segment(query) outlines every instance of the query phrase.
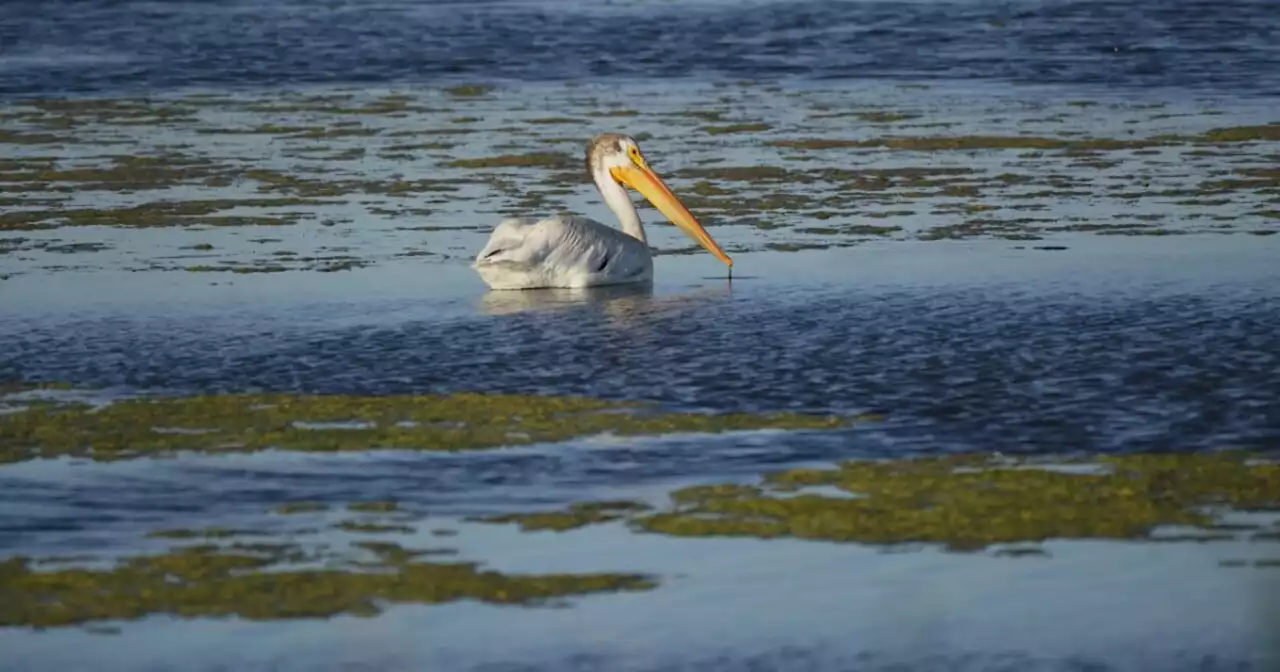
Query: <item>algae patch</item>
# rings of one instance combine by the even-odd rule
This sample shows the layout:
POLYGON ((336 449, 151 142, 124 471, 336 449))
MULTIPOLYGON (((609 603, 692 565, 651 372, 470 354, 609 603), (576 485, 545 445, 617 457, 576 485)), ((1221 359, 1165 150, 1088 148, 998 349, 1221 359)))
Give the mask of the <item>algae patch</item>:
POLYGON ((596 593, 650 590, 657 584, 643 575, 617 573, 517 575, 482 570, 475 562, 417 562, 414 558, 434 551, 407 549, 384 542, 363 541, 352 544, 374 560, 342 563, 344 567, 304 568, 295 563, 318 559, 292 544, 212 545, 172 549, 169 553, 126 558, 108 569, 67 568, 49 571, 34 569, 32 559, 16 557, 0 561, 0 627, 52 628, 108 620, 132 620, 164 614, 186 619, 236 617, 252 620, 326 618, 342 614, 366 617, 377 616, 387 604, 440 604, 470 599, 495 604, 541 605, 555 599, 596 593))
POLYGON ((351 520, 353 521, 343 521, 336 524, 332 527, 348 532, 359 533, 411 533, 415 530, 412 526, 380 523, 369 523, 351 520))
POLYGON ((322 502, 314 501, 298 501, 296 502, 289 502, 279 505, 274 509, 275 513, 286 515, 323 512, 329 509, 328 505, 322 502))
POLYGON ((536 531, 540 530, 563 531, 580 528, 591 524, 607 522, 623 518, 629 513, 649 510, 652 507, 640 502, 626 501, 577 502, 564 512, 548 512, 504 514, 474 518, 477 522, 498 523, 517 523, 523 531, 536 531))
POLYGON ((156 397, 122 400, 96 409, 76 404, 35 406, 0 415, 0 463, 47 457, 70 456, 107 460, 171 453, 184 450, 227 453, 269 449, 323 452, 393 449, 453 451, 562 440, 608 432, 623 435, 653 435, 674 432, 715 432, 752 429, 828 429, 845 424, 838 418, 789 413, 713 415, 659 411, 641 404, 607 402, 585 398, 474 394, 379 396, 264 394, 237 394, 182 397, 156 397))
POLYGON ((563 169, 577 166, 580 162, 573 157, 565 154, 538 152, 524 154, 499 156, 471 159, 457 159, 444 164, 449 167, 470 169, 485 168, 554 168, 563 169))
POLYGON ((382 501, 376 501, 354 502, 348 505, 347 510, 357 512, 391 512, 396 511, 400 508, 398 502, 391 500, 384 500, 382 501))
POLYGON ((23 183, 25 189, 31 191, 48 190, 62 183, 75 184, 77 189, 94 190, 107 190, 127 192, 165 188, 231 178, 237 173, 235 168, 218 164, 205 158, 186 156, 179 153, 155 156, 112 155, 110 165, 56 169, 47 165, 18 171, 0 173, 0 183, 23 183))
POLYGON ((1126 150, 1143 150, 1152 148, 1183 145, 1225 144, 1280 140, 1280 123, 1267 125, 1215 128, 1199 134, 1179 135, 1158 135, 1145 138, 1083 138, 1028 136, 964 135, 948 136, 885 136, 862 140, 841 138, 806 138, 773 140, 765 144, 779 148, 805 150, 876 148, 917 151, 988 150, 1011 149, 1064 150, 1075 152, 1126 150))
POLYGON ((754 123, 744 123, 721 125, 702 126, 699 130, 709 135, 718 135, 763 132, 771 129, 772 125, 768 123, 758 122, 754 123))
POLYGON ((445 88, 444 91, 447 95, 458 98, 473 98, 486 96, 490 93, 495 90, 495 86, 487 84, 462 84, 445 88))
POLYGON ((303 215, 299 211, 273 215, 237 215, 217 214, 222 211, 240 207, 271 208, 305 205, 322 205, 327 202, 297 198, 261 198, 257 199, 225 199, 178 201, 157 201, 130 207, 32 210, 14 211, 0 214, 0 230, 25 230, 51 228, 63 226, 106 226, 136 228, 203 225, 210 226, 284 225, 296 223, 303 215))
POLYGON ((1043 467, 1038 463, 972 455, 885 461, 847 461, 829 469, 800 469, 767 474, 758 485, 714 484, 679 489, 670 494, 671 506, 664 511, 606 509, 580 502, 567 511, 488 517, 487 522, 518 522, 526 529, 565 529, 626 516, 634 530, 683 537, 738 536, 764 538, 791 538, 883 545, 918 543, 939 544, 950 550, 971 551, 997 544, 1042 541, 1051 538, 1169 540, 1158 529, 1167 526, 1219 527, 1225 511, 1280 510, 1280 465, 1242 453, 1135 455, 1064 460, 1057 463, 1099 468, 1076 473, 1043 467), (838 489, 839 495, 816 494, 807 488, 838 489))

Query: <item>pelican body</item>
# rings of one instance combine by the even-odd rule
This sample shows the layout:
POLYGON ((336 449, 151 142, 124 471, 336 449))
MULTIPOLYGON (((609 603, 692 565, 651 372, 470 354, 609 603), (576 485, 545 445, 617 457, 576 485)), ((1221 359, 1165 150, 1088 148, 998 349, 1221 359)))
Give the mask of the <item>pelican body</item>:
POLYGON ((493 291, 547 288, 575 288, 648 282, 653 278, 653 259, 639 215, 625 187, 633 188, 650 201, 664 216, 728 266, 733 262, 647 163, 634 138, 608 132, 593 139, 587 148, 586 167, 605 203, 620 221, 618 230, 588 218, 577 216, 555 216, 543 219, 531 217, 507 218, 498 224, 472 266, 493 291))

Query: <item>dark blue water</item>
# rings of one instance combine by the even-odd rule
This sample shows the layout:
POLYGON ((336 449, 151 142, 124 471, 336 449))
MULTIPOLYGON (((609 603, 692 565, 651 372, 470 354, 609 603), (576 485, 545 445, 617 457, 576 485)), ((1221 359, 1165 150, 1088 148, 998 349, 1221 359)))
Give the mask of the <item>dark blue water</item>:
POLYGON ((164 90, 179 87, 279 87, 317 83, 439 83, 458 80, 712 79, 843 78, 983 79, 1020 83, 1189 88, 1229 95, 1275 95, 1280 92, 1280 7, 1272 0, 1197 0, 917 1, 604 2, 533 0, 474 2, 412 2, 405 0, 358 0, 178 2, 31 0, 5 3, 0 25, 0 96, 164 90))
MULTIPOLYGON (((1022 288, 812 292, 796 295, 713 296, 685 299, 631 293, 565 310, 446 320, 429 319, 433 309, 424 302, 418 318, 363 325, 291 327, 286 319, 260 321, 122 316, 34 325, 0 321, 6 349, 0 356, 0 378, 74 382, 78 385, 219 392, 255 390, 371 394, 469 391, 585 395, 724 412, 783 410, 841 414, 884 413, 882 451, 995 450, 1018 453, 1218 448, 1228 444, 1280 449, 1280 302, 1260 286, 1226 287, 1150 295, 1145 287, 1119 294, 1022 288)), ((308 313, 340 315, 341 307, 311 306, 308 313)))

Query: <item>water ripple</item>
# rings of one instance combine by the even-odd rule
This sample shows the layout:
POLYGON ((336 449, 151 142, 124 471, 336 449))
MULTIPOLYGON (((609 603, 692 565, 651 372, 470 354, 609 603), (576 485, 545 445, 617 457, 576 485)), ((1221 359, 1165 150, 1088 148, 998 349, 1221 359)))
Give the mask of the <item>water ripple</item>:
POLYGON ((469 3, 392 0, 344 0, 320 2, 109 2, 105 0, 47 2, 6 2, 6 20, 0 23, 0 95, 232 86, 273 87, 320 83, 435 82, 468 78, 534 80, 613 78, 857 78, 990 79, 1022 83, 1201 88, 1243 94, 1275 95, 1280 89, 1280 19, 1269 0, 1239 0, 1226 11, 1206 0, 1103 2, 1098 0, 985 2, 774 2, 612 3, 528 1, 469 3))
POLYGON ((552 309, 444 320, 417 318, 386 324, 290 327, 286 324, 216 326, 183 318, 123 318, 31 326, 7 335, 0 375, 71 381, 89 385, 213 391, 269 390, 338 393, 390 393, 472 391, 586 395, 662 402, 682 408, 745 411, 789 409, 839 413, 883 413, 882 440, 893 449, 1032 451, 1202 448, 1240 443, 1280 446, 1280 374, 1280 306, 1266 294, 1199 292, 1029 295, 1006 289, 931 290, 873 293, 811 292, 800 297, 740 299, 732 295, 654 296, 643 292, 552 309))

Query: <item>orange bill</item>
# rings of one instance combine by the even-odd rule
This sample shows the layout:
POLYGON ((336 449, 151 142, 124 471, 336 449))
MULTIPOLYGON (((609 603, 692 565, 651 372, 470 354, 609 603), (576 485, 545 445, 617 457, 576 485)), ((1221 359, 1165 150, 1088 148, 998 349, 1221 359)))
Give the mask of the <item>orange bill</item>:
POLYGON ((660 177, 646 165, 638 161, 630 166, 610 168, 611 175, 621 183, 634 189, 640 193, 649 201, 669 220, 729 267, 734 266, 731 258, 725 253, 693 215, 671 191, 660 177))

